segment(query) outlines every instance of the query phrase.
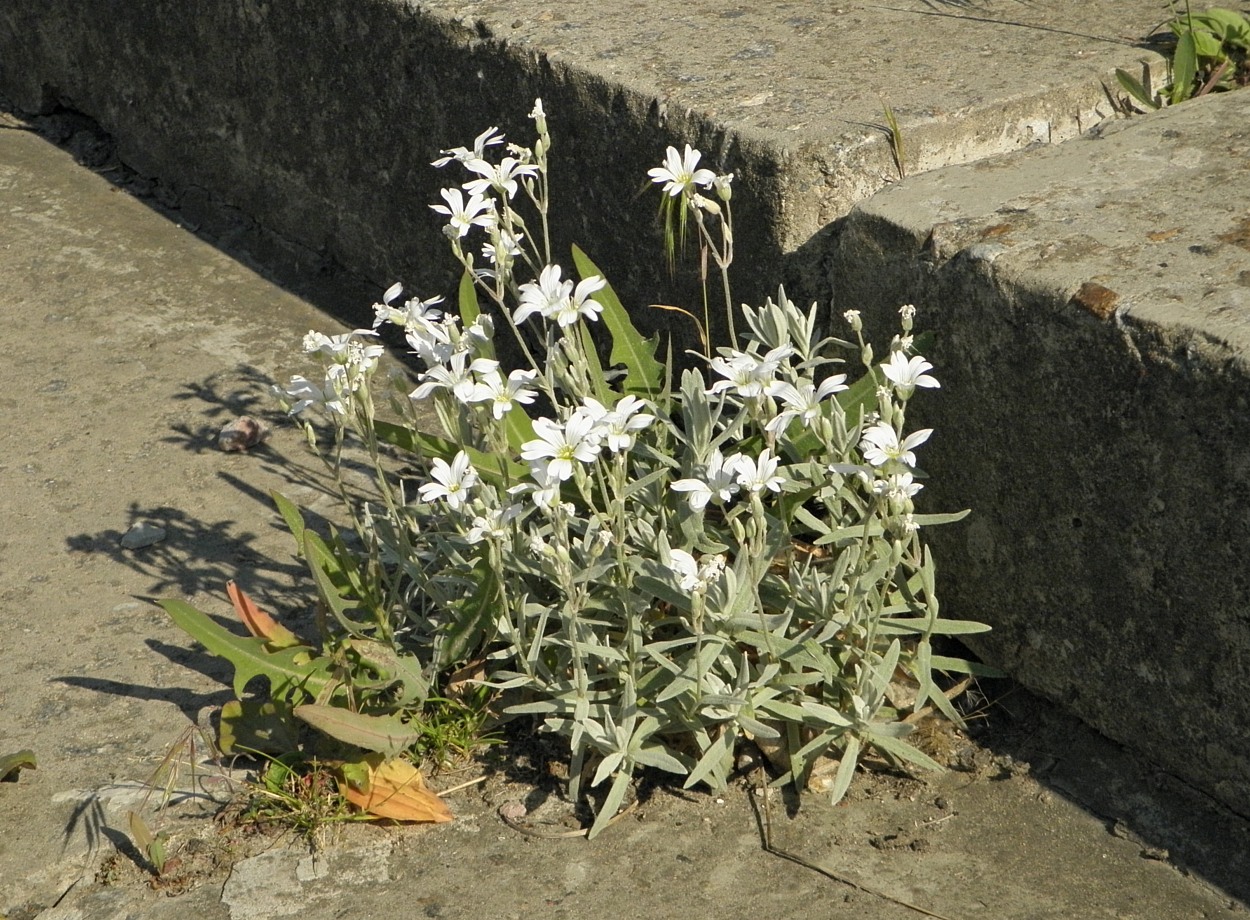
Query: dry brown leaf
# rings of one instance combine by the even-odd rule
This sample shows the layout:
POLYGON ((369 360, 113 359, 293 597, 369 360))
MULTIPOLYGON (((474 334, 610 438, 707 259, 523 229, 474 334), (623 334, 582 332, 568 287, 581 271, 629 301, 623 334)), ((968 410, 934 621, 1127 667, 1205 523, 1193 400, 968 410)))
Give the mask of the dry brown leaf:
POLYGON ((368 791, 362 791, 346 781, 341 784, 342 794, 354 805, 371 814, 398 821, 428 823, 445 823, 453 821, 453 815, 440 798, 425 785, 421 772, 404 760, 394 759, 383 762, 376 758, 367 758, 364 764, 368 775, 368 791))
POLYGON ((454 671, 449 675, 445 691, 446 696, 453 699, 462 699, 468 691, 475 688, 478 682, 486 679, 485 658, 477 658, 470 661, 454 671))
POLYGON ((302 644, 299 638, 291 631, 274 620, 271 616, 256 605, 252 600, 233 580, 227 583, 227 592, 237 613, 247 629, 253 636, 265 639, 274 649, 290 648, 302 644))

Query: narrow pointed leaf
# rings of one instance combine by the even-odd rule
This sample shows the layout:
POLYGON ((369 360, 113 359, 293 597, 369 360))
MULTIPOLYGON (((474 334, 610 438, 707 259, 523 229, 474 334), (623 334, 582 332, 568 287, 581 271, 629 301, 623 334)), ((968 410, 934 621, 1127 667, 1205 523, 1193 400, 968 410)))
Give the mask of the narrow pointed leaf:
POLYGON ((298 555, 302 556, 303 548, 303 537, 305 525, 302 515, 297 506, 277 490, 271 490, 269 494, 275 505, 285 522, 296 543, 298 555))
POLYGON ((600 811, 588 834, 588 838, 594 838, 606 828, 616 816, 619 811, 630 782, 631 774, 630 770, 622 769, 616 776, 600 811))
POLYGON ((1173 104, 1186 100, 1192 95, 1198 67, 1196 39, 1193 32, 1185 31, 1178 38, 1173 61, 1173 84, 1171 90, 1171 100, 1173 104))
POLYGON ((945 772, 945 768, 930 757, 911 745, 900 739, 883 734, 876 733, 871 725, 867 728, 869 735, 868 741, 872 746, 883 752, 893 755, 897 758, 939 773, 945 772))
POLYGON ((858 737, 854 735, 848 735, 847 739, 831 793, 831 804, 836 804, 841 801, 848 789, 856 768, 861 747, 861 743, 858 737))

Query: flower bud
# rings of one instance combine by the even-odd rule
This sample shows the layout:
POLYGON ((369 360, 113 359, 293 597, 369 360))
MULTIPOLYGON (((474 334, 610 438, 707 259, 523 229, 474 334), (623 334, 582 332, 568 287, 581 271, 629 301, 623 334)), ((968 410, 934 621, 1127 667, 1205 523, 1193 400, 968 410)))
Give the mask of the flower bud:
POLYGON ((546 117, 541 98, 536 98, 534 106, 529 116, 535 121, 536 129, 540 135, 545 137, 548 133, 548 127, 546 117))
POLYGON ((693 193, 690 200, 693 207, 700 211, 704 211, 717 216, 721 216, 721 208, 717 203, 697 193, 693 193))
POLYGON ((847 310, 842 316, 850 326, 853 332, 858 333, 862 331, 863 327, 860 310, 847 310))
POLYGON ((910 333, 913 327, 913 322, 916 312, 915 306, 911 304, 906 304, 900 307, 899 311, 901 318, 901 323, 904 333, 910 333))
POLYGON ((861 360, 865 367, 871 367, 873 362, 874 354, 871 344, 864 344, 861 354, 861 360))
POLYGON ((892 399, 892 391, 890 387, 886 386, 878 386, 876 392, 880 421, 888 425, 893 423, 894 405, 892 399))

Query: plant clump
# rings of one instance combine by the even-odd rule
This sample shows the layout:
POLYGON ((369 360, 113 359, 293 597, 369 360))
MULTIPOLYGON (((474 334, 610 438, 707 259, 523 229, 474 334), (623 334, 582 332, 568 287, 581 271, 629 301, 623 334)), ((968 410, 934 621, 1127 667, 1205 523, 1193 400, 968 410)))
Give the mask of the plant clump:
POLYGON ((1250 16, 1226 8, 1211 8, 1202 13, 1193 13, 1187 1, 1183 11, 1177 11, 1169 24, 1171 55, 1169 62, 1169 81, 1157 92, 1152 86, 1148 67, 1144 67, 1140 78, 1121 69, 1116 70, 1117 79, 1123 89, 1146 110, 1155 110, 1214 92, 1228 91, 1250 84, 1250 16))
POLYGON ((333 337, 310 331, 303 349, 323 362, 320 375, 294 378, 279 394, 339 475, 345 444, 355 443, 371 458, 376 495, 348 505, 359 540, 315 535, 288 500, 275 496, 315 580, 323 614, 319 647, 256 619, 250 639, 237 638, 178 601, 164 603, 178 623, 235 664, 237 701, 222 716, 239 749, 298 746, 309 731, 339 748, 342 781, 362 799, 389 762, 412 758, 449 688, 477 687, 478 700, 566 738, 570 749, 569 794, 576 802, 592 787, 603 789, 591 835, 610 823, 640 769, 664 770, 686 786, 725 787, 739 741, 752 738, 775 752, 776 782, 803 785, 822 757, 838 758, 831 794, 842 797, 866 748, 896 765, 939 766, 909 742, 906 715, 932 706, 959 721, 938 683, 940 673, 976 671, 974 663, 938 654, 934 638, 983 631, 987 626, 940 617, 934 561, 922 538, 923 528, 962 517, 917 513, 913 500, 923 487, 916 454, 933 433, 907 423, 912 398, 939 385, 913 334, 914 307, 900 310, 901 328, 880 360, 865 338, 859 313, 847 312, 843 336, 824 328, 816 307, 801 311, 782 291, 761 306, 734 309, 727 272, 733 256, 731 175, 700 167, 699 151, 672 149, 653 171, 672 259, 689 232, 720 275, 728 340, 711 344, 706 290, 695 365, 679 371, 670 350, 641 335, 602 272, 580 248, 560 260, 549 245, 548 155, 554 142, 540 101, 531 113, 538 137, 530 148, 508 143, 494 127, 434 163, 465 173, 434 208, 464 274, 455 304, 406 296, 397 284, 375 306, 375 327, 333 337), (379 373, 381 327, 397 329, 424 367, 415 382, 379 373), (505 368, 495 340, 504 331, 521 366, 505 368), (442 432, 425 432, 418 420, 421 408, 432 408, 442 432), (333 437, 325 443, 307 418, 314 412, 329 422, 333 437), (267 697, 244 695, 257 675, 268 679, 267 697), (395 452, 409 465, 397 474, 395 452))

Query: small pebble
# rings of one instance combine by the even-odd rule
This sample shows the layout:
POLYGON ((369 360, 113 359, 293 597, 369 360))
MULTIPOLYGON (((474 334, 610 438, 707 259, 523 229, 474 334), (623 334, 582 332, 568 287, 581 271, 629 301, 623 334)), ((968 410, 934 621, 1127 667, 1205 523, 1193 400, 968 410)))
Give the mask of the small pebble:
POLYGON ((511 801, 505 803, 499 807, 498 812, 505 820, 518 821, 526 817, 528 812, 526 807, 523 803, 516 801, 511 801))
POLYGON ((228 452, 244 452, 263 443, 268 438, 269 428, 264 423, 250 416, 241 416, 223 427, 218 435, 217 442, 220 450, 228 452))
POLYGON ((121 537, 120 544, 124 549, 138 549, 150 546, 165 539, 167 535, 166 529, 158 525, 147 522, 138 522, 130 527, 128 531, 121 537))

